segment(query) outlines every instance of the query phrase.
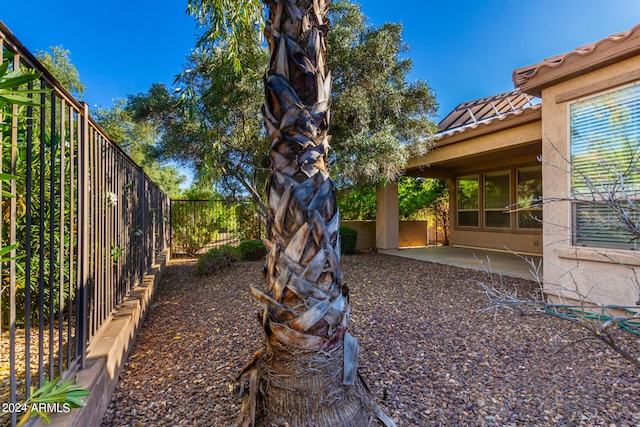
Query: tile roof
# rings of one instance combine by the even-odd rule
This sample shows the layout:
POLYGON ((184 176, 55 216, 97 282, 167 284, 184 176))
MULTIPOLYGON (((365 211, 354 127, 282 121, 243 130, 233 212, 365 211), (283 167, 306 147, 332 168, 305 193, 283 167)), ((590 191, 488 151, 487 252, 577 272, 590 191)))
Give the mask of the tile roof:
POLYGON ((487 124, 497 119, 502 120, 509 115, 521 113, 523 109, 534 106, 539 100, 517 90, 510 92, 504 93, 489 97, 479 99, 460 104, 438 124, 438 130, 439 134, 450 134, 464 129, 468 127, 477 127, 478 124, 483 123, 487 124))
POLYGON ((612 35, 594 43, 579 47, 570 52, 545 59, 541 62, 514 70, 512 76, 515 87, 531 95, 540 96, 542 89, 549 86, 625 59, 640 54, 640 24, 627 31, 612 35))

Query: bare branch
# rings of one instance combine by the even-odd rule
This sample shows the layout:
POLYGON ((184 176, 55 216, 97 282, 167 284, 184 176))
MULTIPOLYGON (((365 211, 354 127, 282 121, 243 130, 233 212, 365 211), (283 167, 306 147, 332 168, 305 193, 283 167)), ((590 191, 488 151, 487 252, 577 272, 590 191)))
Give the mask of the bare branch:
POLYGON ((578 290, 577 286, 571 289, 559 285, 555 290, 560 296, 562 292, 572 294, 579 304, 550 303, 545 300, 545 292, 551 291, 548 287, 544 289, 545 283, 541 273, 541 264, 536 262, 532 259, 513 253, 532 266, 532 274, 539 287, 539 294, 532 296, 521 296, 517 286, 506 284, 502 276, 497 277, 491 270, 490 258, 485 262, 476 258, 489 278, 488 282, 477 282, 485 293, 489 304, 480 311, 494 311, 494 318, 500 308, 514 312, 523 317, 547 316, 552 317, 573 325, 585 331, 588 334, 564 347, 559 351, 563 351, 568 347, 586 340, 597 340, 606 344, 609 348, 640 369, 640 357, 635 357, 625 349, 620 346, 614 334, 626 330, 620 327, 631 320, 640 319, 640 311, 633 312, 639 308, 635 306, 605 306, 594 303, 589 297, 578 290), (612 313, 625 310, 625 315, 614 316, 612 313))

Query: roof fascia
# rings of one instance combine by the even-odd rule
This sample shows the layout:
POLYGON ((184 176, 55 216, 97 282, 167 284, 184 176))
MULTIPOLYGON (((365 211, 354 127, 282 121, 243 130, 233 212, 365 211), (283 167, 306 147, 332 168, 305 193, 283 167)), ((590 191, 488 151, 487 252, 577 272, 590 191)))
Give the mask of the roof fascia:
POLYGON ((513 77, 514 85, 524 92, 536 96, 541 97, 543 89, 610 65, 640 54, 640 24, 626 34, 621 37, 612 36, 590 45, 536 64, 514 70, 513 77))

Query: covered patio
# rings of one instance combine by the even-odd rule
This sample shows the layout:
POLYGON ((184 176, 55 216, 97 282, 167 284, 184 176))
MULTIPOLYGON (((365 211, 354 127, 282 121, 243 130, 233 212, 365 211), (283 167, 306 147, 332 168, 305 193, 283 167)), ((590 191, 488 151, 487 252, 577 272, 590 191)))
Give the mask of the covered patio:
POLYGON ((515 91, 460 104, 439 125, 433 148, 426 154, 409 159, 404 172, 409 176, 444 179, 449 188, 449 248, 399 249, 398 186, 392 182, 377 188, 376 246, 379 252, 477 269, 483 268, 473 254, 488 267, 488 258, 493 272, 533 280, 529 265, 511 251, 541 260, 543 246, 542 231, 542 208, 536 201, 542 197, 542 178, 540 158, 542 140, 540 100, 519 91, 515 91))

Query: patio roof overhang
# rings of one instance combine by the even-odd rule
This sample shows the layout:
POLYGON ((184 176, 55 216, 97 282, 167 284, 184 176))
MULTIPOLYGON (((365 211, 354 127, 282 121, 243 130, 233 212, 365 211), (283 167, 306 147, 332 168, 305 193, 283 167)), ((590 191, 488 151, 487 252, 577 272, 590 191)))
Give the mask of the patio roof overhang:
POLYGON ((535 158, 541 154, 541 104, 537 104, 530 107, 518 110, 470 125, 463 126, 437 135, 434 141, 434 148, 426 154, 409 159, 405 168, 405 174, 409 176, 417 176, 435 178, 452 178, 456 170, 477 166, 486 165, 497 162, 506 163, 535 158))

